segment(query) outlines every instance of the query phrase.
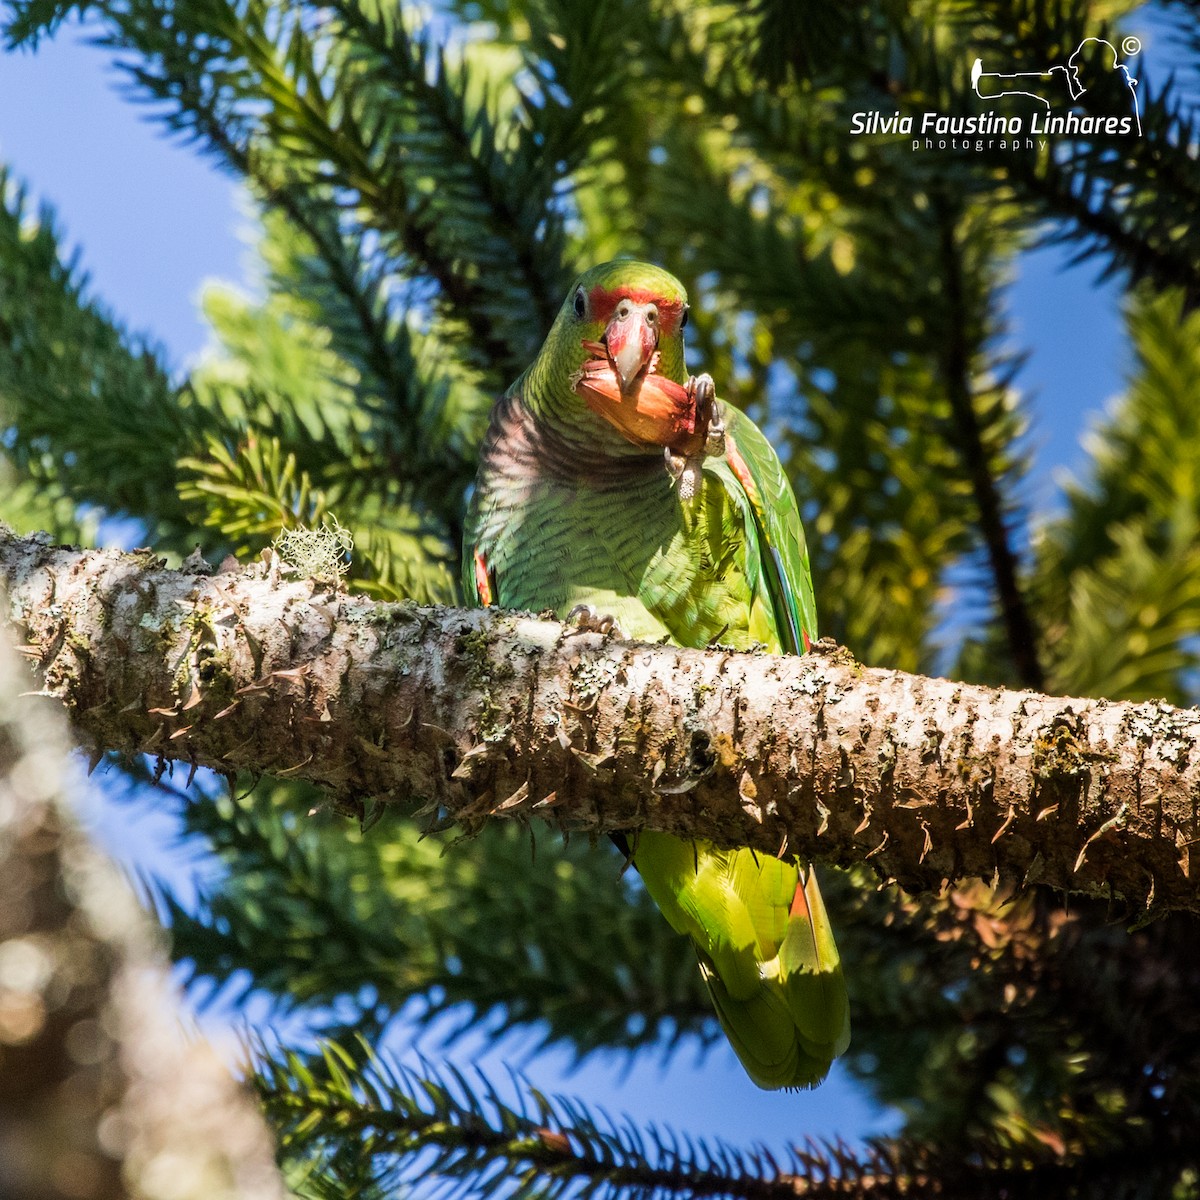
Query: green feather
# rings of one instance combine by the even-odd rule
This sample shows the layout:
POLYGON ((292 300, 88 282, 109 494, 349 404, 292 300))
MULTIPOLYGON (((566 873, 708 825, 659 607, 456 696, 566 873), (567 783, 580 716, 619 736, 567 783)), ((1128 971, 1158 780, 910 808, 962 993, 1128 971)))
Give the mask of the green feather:
POLYGON ((727 408, 727 461, 739 458, 748 471, 750 488, 735 471, 739 490, 745 496, 757 535, 766 583, 781 631, 779 650, 796 654, 805 652, 805 635, 810 643, 817 639, 816 608, 807 549, 793 491, 773 448, 755 424, 741 411, 727 408))
MULTIPOLYGON (((657 267, 620 261, 591 270, 573 286, 537 359, 508 392, 494 413, 467 522, 462 581, 468 599, 480 603, 475 556, 481 554, 493 603, 514 609, 567 611, 582 602, 614 617, 627 637, 702 647, 715 640, 745 649, 758 642, 777 652, 801 652, 818 636, 809 562, 794 495, 772 446, 747 416, 724 405, 727 455, 704 460, 699 495, 682 501, 657 448, 635 447, 578 399, 569 381, 590 353, 581 343, 602 338, 604 326, 576 312, 578 289, 630 287, 677 303, 686 299, 680 283, 657 267)), ((632 857, 649 893, 674 929, 692 939, 721 1025, 752 1080, 763 1088, 814 1086, 849 1043, 849 1011, 839 957, 814 873, 766 856, 644 831, 636 839, 632 857)), ((660 337, 658 372, 684 383, 682 336, 660 337)))
POLYGON ((779 951, 781 977, 787 990, 789 1007, 796 1020, 797 1029, 807 1052, 815 1057, 833 1058, 847 1050, 850 1038, 849 1008, 838 955, 831 928, 814 872, 808 869, 803 887, 809 917, 792 917, 779 951))

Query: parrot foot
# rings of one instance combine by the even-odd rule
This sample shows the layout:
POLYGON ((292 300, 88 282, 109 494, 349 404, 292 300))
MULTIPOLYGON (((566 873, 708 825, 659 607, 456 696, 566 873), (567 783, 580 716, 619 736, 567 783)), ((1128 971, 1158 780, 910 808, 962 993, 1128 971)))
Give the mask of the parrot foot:
POLYGON ((688 378, 687 390, 693 401, 697 417, 697 424, 706 430, 704 452, 706 456, 725 456, 725 426, 721 410, 716 405, 715 383, 710 374, 704 373, 688 378))
POLYGON ((720 410, 714 408, 705 443, 705 455, 715 457, 724 457, 726 452, 726 427, 720 410))
POLYGON ((699 489, 702 460, 700 456, 686 456, 673 453, 669 446, 663 452, 667 470, 678 488, 680 497, 683 501, 690 501, 694 499, 699 489))
POLYGON ((697 427, 704 432, 703 450, 685 455, 675 454, 669 446, 665 451, 666 467, 678 486, 680 498, 686 502, 693 501, 699 493, 704 457, 724 457, 726 449, 726 429, 721 409, 716 404, 714 381, 709 374, 689 377, 686 390, 694 406, 697 427))
POLYGON ((715 384, 712 376, 707 373, 703 373, 697 376, 690 376, 686 386, 689 394, 694 401, 697 409, 701 411, 702 415, 710 409, 715 399, 715 384))
POLYGON ((593 606, 586 604, 577 604, 568 612, 566 621, 577 626, 576 632, 585 633, 597 633, 624 639, 624 635, 612 614, 599 614, 593 606))

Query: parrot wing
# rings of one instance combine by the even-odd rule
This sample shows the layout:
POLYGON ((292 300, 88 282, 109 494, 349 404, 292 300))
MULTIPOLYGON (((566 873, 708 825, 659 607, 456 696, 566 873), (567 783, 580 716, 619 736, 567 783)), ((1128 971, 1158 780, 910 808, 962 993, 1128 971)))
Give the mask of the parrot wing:
POLYGON ((783 653, 804 654, 817 637, 816 607, 807 548, 794 493, 773 447, 751 419, 730 406, 723 406, 726 426, 726 462, 736 484, 735 500, 740 498, 747 516, 747 533, 753 537, 752 557, 756 549, 763 583, 765 583, 783 653))

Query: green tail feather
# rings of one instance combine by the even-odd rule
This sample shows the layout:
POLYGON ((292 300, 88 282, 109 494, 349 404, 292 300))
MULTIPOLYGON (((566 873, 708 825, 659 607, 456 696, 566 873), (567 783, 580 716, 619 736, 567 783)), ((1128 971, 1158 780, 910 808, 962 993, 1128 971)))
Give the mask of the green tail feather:
POLYGON ((692 937, 723 1030, 753 1082, 766 1089, 816 1086, 849 1043, 849 1007, 840 961, 814 873, 747 850, 724 851, 704 842, 685 842, 665 834, 643 832, 632 856, 649 892, 673 928, 692 937))

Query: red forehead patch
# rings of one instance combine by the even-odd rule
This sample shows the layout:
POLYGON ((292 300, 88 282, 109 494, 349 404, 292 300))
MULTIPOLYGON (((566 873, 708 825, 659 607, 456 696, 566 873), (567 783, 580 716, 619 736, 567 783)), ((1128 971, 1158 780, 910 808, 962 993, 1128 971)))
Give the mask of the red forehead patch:
POLYGON ((589 308, 593 319, 607 324, 618 304, 624 299, 636 304, 654 303, 657 307, 662 328, 664 333, 671 334, 676 331, 684 308, 683 301, 676 299, 666 299, 651 289, 623 286, 607 289, 597 284, 589 293, 589 308))

